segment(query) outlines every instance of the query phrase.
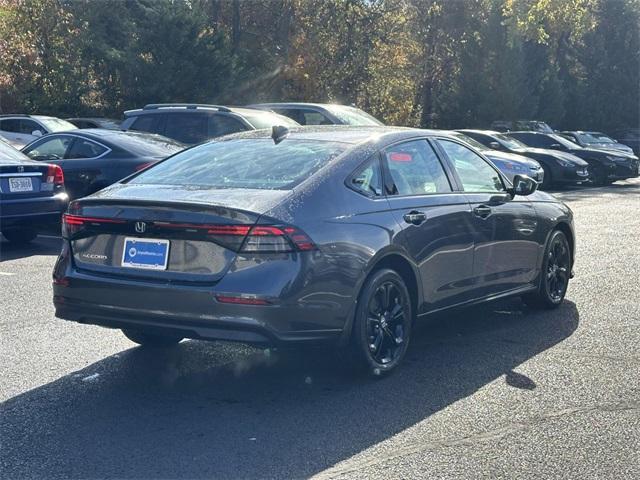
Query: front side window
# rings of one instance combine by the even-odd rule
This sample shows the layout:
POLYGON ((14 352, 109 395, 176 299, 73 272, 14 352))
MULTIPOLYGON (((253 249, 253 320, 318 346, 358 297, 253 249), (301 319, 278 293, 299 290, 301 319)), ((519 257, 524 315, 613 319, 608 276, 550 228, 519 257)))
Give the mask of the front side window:
POLYGON ((309 177, 347 149, 349 145, 336 142, 286 139, 276 145, 271 138, 249 139, 244 138, 210 142, 184 151, 146 170, 130 181, 135 184, 178 185, 190 187, 265 189, 290 189, 309 177))
POLYGON ((426 140, 415 140, 392 146, 384 151, 384 162, 386 170, 389 174, 392 185, 390 194, 404 196, 451 192, 451 187, 445 172, 438 158, 433 149, 426 140))
POLYGON ((500 192, 504 191, 504 185, 498 172, 481 157, 470 149, 460 144, 448 140, 440 139, 438 141, 451 161, 459 177, 465 192, 500 192))
POLYGON ((68 136, 60 136, 52 138, 48 138, 28 148, 25 152, 30 158, 37 160, 59 160, 64 158, 67 151, 73 140, 73 138, 68 136))
POLYGON ((87 140, 88 139, 77 138, 69 150, 67 154, 66 158, 71 159, 88 159, 97 157, 105 153, 108 149, 94 142, 87 140))

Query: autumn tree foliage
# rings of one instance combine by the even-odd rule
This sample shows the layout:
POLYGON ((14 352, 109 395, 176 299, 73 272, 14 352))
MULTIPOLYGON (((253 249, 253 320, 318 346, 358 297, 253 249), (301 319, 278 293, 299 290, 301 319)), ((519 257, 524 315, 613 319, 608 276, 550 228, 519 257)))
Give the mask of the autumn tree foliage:
POLYGON ((101 114, 119 116, 123 110, 154 102, 189 101, 240 105, 260 101, 311 101, 356 104, 390 124, 443 128, 485 126, 495 119, 536 118, 560 128, 608 129, 639 125, 640 30, 640 0, 100 0, 0 0, 0 111, 61 115, 101 114))

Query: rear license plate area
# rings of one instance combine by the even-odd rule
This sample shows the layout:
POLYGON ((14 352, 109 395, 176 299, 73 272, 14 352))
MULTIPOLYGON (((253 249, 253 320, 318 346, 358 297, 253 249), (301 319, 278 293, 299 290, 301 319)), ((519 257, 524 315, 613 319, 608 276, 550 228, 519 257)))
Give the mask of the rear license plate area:
POLYGON ((23 177, 21 178, 9 178, 9 190, 11 193, 28 192, 32 191, 33 187, 31 178, 27 177, 23 177))
POLYGON ((124 239, 121 267, 154 270, 166 270, 168 262, 170 244, 169 240, 157 239, 145 239, 134 237, 127 237, 124 239))

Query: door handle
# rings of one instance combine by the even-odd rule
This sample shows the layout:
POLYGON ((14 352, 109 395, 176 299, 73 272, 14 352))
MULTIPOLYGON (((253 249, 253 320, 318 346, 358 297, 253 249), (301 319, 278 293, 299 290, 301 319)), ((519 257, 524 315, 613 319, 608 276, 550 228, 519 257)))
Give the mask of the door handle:
POLYGON ((403 218, 407 224, 419 225, 426 221, 427 217, 425 213, 423 212, 413 210, 411 212, 404 214, 403 218))
POLYGON ((485 205, 481 205, 473 209, 473 214, 481 218, 486 218, 491 214, 492 210, 491 208, 485 205))

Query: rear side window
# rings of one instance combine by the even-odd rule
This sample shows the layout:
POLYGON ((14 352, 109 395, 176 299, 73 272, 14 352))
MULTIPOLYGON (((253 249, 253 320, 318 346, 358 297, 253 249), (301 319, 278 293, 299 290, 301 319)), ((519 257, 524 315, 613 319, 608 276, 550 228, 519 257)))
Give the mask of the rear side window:
POLYGON ((376 159, 368 162, 351 176, 349 182, 351 188, 368 196, 382 196, 382 182, 380 168, 380 164, 376 155, 376 159))
POLYGON ((159 133, 160 119, 161 121, 160 115, 151 114, 153 115, 143 115, 137 117, 129 128, 130 130, 146 132, 153 133, 159 133))
POLYGON ((192 144, 201 142, 209 138, 208 129, 208 120, 207 115, 203 114, 173 113, 167 115, 164 135, 177 140, 183 143, 192 144))
POLYGON ((88 159, 97 157, 105 153, 107 149, 101 145, 86 139, 77 138, 67 153, 66 158, 71 159, 88 159))
POLYGON ((133 184, 161 184, 223 188, 280 189, 290 189, 310 176, 347 149, 349 145, 333 142, 287 139, 276 145, 271 138, 260 139, 237 139, 207 143, 184 151, 150 168, 131 180, 133 184))
POLYGON ((208 138, 216 137, 234 133, 241 131, 246 130, 243 124, 239 121, 229 116, 223 115, 210 115, 208 122, 208 138))
POLYGON ((491 166, 480 156, 468 148, 460 144, 446 140, 440 140, 438 141, 451 161, 462 183, 465 192, 499 192, 504 191, 504 185, 497 171, 491 166))
POLYGON ((392 146, 384 151, 384 163, 393 184, 392 195, 398 195, 405 196, 452 192, 451 187, 445 172, 433 149, 426 140, 415 140, 392 146))

